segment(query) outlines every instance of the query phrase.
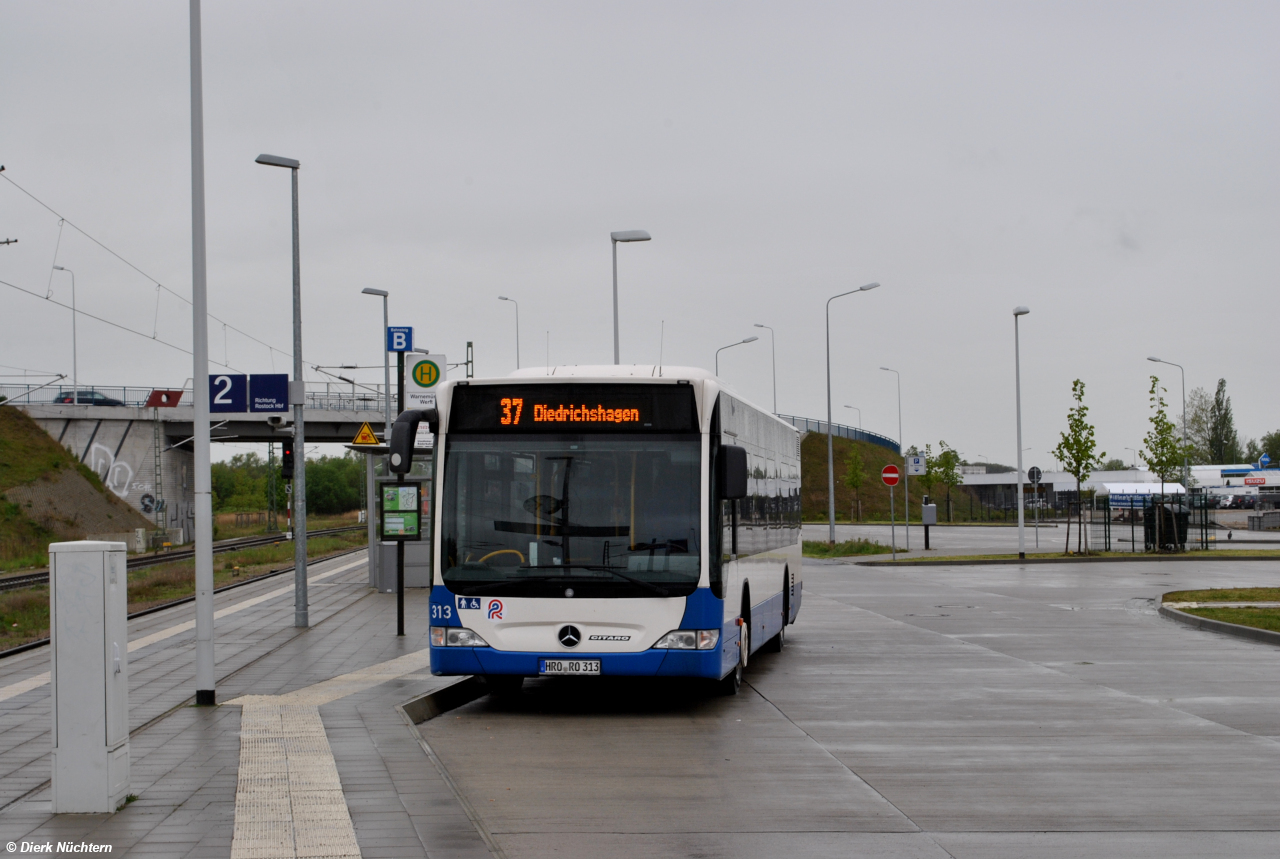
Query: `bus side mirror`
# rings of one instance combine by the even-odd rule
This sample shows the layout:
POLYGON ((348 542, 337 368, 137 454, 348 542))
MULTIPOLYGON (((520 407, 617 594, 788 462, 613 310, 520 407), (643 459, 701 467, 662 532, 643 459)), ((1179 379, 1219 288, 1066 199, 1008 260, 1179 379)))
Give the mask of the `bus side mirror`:
POLYGON ((435 408, 419 410, 406 410, 399 415, 393 425, 390 443, 390 471, 396 474, 406 474, 411 470, 415 439, 420 422, 425 419, 434 430, 438 422, 438 413, 435 408))
POLYGON ((720 497, 725 500, 737 500, 747 497, 748 481, 748 470, 747 453, 744 447, 733 445, 722 445, 720 449, 718 484, 720 497))

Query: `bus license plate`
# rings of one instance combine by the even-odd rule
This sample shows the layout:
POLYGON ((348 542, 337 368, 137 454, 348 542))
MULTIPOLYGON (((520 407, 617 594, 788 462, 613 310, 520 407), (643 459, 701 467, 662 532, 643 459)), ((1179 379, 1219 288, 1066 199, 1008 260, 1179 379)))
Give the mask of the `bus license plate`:
POLYGON ((601 662, 597 659, 541 659, 538 672, 542 675, 599 675, 601 671, 601 662))

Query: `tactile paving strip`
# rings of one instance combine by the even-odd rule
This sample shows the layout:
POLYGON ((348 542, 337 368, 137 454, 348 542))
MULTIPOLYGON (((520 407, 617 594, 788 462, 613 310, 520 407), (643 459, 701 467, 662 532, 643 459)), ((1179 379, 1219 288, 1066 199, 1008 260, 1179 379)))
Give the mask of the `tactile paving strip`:
POLYGON ((335 763, 319 711, 321 705, 429 667, 429 651, 423 650, 279 696, 244 696, 227 703, 242 706, 240 755, 231 859, 358 859, 361 855, 335 763))

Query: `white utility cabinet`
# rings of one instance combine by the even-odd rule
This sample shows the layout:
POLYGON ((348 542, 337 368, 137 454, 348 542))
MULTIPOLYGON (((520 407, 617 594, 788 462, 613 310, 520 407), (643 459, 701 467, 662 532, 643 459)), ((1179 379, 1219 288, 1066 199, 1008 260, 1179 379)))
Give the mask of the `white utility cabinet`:
POLYGON ((114 812, 125 800, 129 792, 128 665, 126 544, 121 542, 79 541, 50 544, 50 600, 52 719, 52 812, 57 813, 114 812))

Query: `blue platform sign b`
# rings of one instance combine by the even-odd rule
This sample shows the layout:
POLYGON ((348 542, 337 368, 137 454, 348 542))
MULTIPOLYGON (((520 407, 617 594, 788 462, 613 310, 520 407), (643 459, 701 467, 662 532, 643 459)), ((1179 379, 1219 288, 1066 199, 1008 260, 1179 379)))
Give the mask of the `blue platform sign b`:
POLYGON ((209 378, 209 404, 211 413, 240 413, 248 411, 248 376, 240 374, 211 374, 209 378))
POLYGON ((413 331, 412 327, 387 327, 387 352, 409 352, 413 350, 413 331))

